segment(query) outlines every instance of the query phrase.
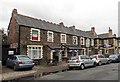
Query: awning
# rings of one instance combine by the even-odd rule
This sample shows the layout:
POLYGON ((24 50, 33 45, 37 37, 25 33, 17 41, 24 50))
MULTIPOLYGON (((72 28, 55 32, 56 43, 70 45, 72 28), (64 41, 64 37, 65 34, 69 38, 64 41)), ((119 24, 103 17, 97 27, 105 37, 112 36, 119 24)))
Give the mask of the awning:
POLYGON ((64 46, 70 50, 80 50, 81 48, 77 45, 62 45, 64 46))
POLYGON ((61 50, 61 47, 57 46, 47 45, 47 47, 48 47, 52 50, 61 50))

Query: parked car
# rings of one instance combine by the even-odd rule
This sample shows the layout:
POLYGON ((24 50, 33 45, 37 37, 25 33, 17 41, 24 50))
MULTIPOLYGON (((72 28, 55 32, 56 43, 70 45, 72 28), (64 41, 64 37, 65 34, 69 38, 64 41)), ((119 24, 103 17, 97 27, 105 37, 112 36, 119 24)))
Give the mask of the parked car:
POLYGON ((14 56, 10 56, 7 60, 6 65, 7 67, 11 67, 15 70, 17 70, 23 68, 27 68, 32 69, 34 66, 33 60, 31 59, 26 55, 12 55, 14 56))
POLYGON ((98 54, 90 56, 92 59, 93 60, 98 64, 96 65, 98 65, 101 66, 99 65, 110 63, 110 61, 108 57, 107 59, 104 55, 100 54, 98 54))
POLYGON ((110 55, 109 58, 111 62, 120 62, 120 55, 118 54, 112 54, 114 55, 110 55))
POLYGON ((85 55, 80 55, 72 57, 68 60, 68 62, 69 69, 71 69, 77 67, 83 70, 85 67, 92 66, 96 66, 96 62, 92 60, 89 56, 85 55))

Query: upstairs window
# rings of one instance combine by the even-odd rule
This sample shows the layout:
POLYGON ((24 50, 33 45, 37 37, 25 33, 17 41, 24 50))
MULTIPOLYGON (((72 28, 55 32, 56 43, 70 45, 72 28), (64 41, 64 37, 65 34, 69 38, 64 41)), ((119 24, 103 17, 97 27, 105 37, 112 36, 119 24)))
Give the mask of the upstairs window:
POLYGON ((86 40, 86 47, 90 47, 90 39, 88 37, 86 40))
POLYGON ((66 43, 66 34, 61 34, 61 43, 66 43))
POLYGON ((40 30, 39 29, 35 29, 31 28, 31 39, 30 37, 31 41, 40 41, 40 30))
POLYGON ((95 40, 91 39, 91 46, 94 46, 94 41, 95 40))
POLYGON ((78 37, 77 36, 73 36, 73 44, 78 44, 78 37))
POLYGON ((47 34, 47 41, 49 42, 53 42, 53 37, 54 39, 53 32, 49 31, 48 31, 47 34))
POLYGON ((80 43, 81 45, 85 45, 85 38, 84 37, 80 37, 80 43))

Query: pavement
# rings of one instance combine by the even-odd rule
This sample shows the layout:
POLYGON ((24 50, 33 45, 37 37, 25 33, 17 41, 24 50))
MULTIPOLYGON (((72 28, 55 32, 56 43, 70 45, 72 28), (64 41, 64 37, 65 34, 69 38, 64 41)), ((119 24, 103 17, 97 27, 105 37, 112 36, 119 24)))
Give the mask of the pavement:
POLYGON ((25 70, 27 69, 16 71, 15 71, 11 68, 7 68, 6 66, 2 66, 2 74, 1 72, 0 77, 3 77, 1 78, 0 79, 3 80, 12 80, 19 79, 25 77, 33 76, 37 78, 48 74, 57 72, 67 70, 68 68, 68 66, 66 62, 60 62, 59 65, 55 66, 51 66, 43 65, 33 66, 35 67, 31 70, 25 70))

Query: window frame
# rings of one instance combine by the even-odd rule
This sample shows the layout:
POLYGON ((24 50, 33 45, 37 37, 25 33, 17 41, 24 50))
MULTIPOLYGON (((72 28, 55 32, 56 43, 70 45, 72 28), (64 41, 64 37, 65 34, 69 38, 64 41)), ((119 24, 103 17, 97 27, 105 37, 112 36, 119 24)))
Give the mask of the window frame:
POLYGON ((67 42, 66 39, 66 34, 61 34, 60 37, 61 43, 66 43, 67 42), (63 36, 65 36, 65 42, 63 42, 62 37, 63 36))
POLYGON ((41 45, 27 45, 27 56, 31 58, 32 59, 42 59, 43 57, 43 46, 41 45), (40 52, 39 57, 40 58, 33 58, 33 56, 29 54, 31 51, 31 54, 33 50, 36 50, 32 48, 35 47, 37 47, 36 51, 37 49, 39 52, 39 48, 40 50, 39 54, 40 52), (30 49, 29 50, 29 48, 30 48, 30 49), (29 53, 29 51, 30 51, 30 52, 29 53))
POLYGON ((31 28, 30 36, 30 40, 33 41, 40 41, 40 29, 31 28), (33 34, 33 30, 36 31, 38 31, 38 40, 34 40, 32 39, 33 35, 31 34, 33 34))
POLYGON ((54 42, 54 33, 51 31, 47 31, 47 42, 54 42), (53 34, 52 35, 52 41, 49 41, 49 33, 53 34))
POLYGON ((91 39, 91 46, 94 46, 94 39, 91 39))
POLYGON ((74 44, 76 44, 77 46, 78 42, 78 37, 77 36, 73 36, 73 45, 74 44), (75 42, 76 39, 76 43, 74 43, 75 42), (75 40, 74 39, 75 37, 75 40))
POLYGON ((90 39, 88 37, 86 40, 86 47, 90 47, 90 39))
POLYGON ((80 37, 80 45, 85 45, 85 38, 84 37, 80 37))

